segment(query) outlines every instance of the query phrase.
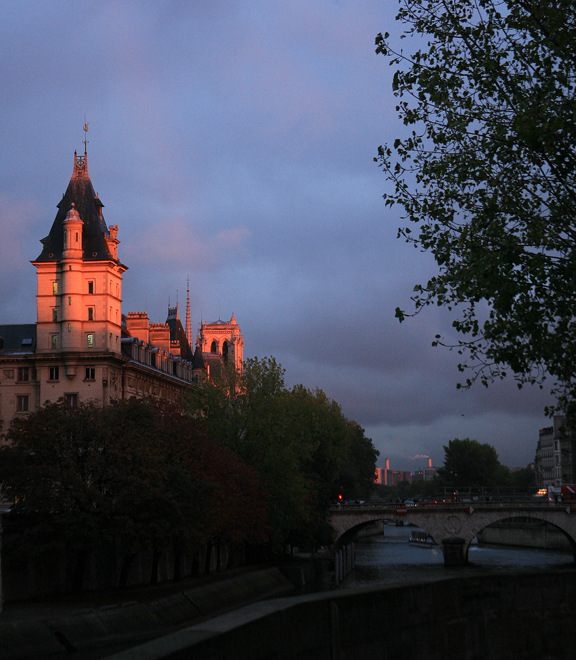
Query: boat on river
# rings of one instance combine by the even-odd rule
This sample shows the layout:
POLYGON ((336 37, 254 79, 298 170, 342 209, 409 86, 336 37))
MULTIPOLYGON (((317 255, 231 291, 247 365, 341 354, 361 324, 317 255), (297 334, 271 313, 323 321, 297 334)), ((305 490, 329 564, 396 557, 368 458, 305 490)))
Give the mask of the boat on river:
POLYGON ((426 531, 420 530, 412 530, 409 539, 409 543, 414 546, 426 548, 431 548, 437 545, 435 541, 426 531))

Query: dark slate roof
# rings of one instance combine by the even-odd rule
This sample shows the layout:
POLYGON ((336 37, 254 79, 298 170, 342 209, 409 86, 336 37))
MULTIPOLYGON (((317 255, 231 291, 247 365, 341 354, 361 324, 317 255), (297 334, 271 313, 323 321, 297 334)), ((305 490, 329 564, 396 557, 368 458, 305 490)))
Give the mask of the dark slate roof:
POLYGON ((57 207, 58 211, 49 234, 46 238, 42 239, 43 249, 36 261, 43 262, 56 261, 62 259, 63 245, 63 229, 62 225, 73 203, 83 222, 83 260, 110 260, 111 256, 107 249, 104 238, 108 235, 108 230, 105 220, 100 217, 99 210, 103 205, 96 195, 88 173, 86 156, 78 157, 75 152, 74 170, 66 192, 57 207))
POLYGON ((205 367, 203 356, 201 348, 197 346, 194 352, 193 360, 192 361, 192 365, 193 369, 204 369, 205 367))
POLYGON ((16 324, 12 325, 0 325, 0 354, 27 353, 34 353, 36 349, 36 339, 37 335, 36 328, 36 324, 16 324))
POLYGON ((185 331, 179 318, 178 313, 178 307, 172 308, 169 307, 166 323, 169 327, 170 333, 170 341, 178 341, 180 346, 180 357, 192 363, 193 357, 192 350, 188 342, 185 331))

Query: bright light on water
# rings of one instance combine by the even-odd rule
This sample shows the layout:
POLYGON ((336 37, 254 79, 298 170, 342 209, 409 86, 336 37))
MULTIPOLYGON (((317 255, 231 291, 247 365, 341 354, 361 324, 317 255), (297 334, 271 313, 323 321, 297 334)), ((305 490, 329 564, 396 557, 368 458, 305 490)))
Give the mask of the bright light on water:
POLYGON ((461 577, 496 572, 517 572, 523 570, 545 570, 551 568, 574 568, 573 555, 569 552, 557 552, 533 549, 504 548, 472 546, 469 550, 469 565, 465 567, 445 568, 442 553, 439 547, 426 548, 413 546, 408 543, 412 527, 384 526, 384 536, 372 537, 358 541, 355 545, 356 551, 356 565, 354 570, 344 583, 342 588, 380 584, 390 585, 408 582, 419 582, 432 581, 449 577, 461 577))

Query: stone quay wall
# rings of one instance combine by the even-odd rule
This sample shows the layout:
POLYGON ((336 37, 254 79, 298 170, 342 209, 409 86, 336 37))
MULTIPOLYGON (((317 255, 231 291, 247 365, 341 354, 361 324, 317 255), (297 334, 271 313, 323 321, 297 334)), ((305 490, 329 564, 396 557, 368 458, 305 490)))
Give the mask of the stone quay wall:
POLYGON ((278 660, 343 660, 372 657, 387 660, 409 657, 413 660, 474 660, 478 658, 529 660, 573 657, 576 646, 576 574, 571 570, 542 573, 502 574, 469 578, 453 578, 428 583, 382 588, 375 587, 345 590, 261 602, 212 619, 110 657, 109 660, 216 658, 234 658, 238 660, 267 660, 272 657, 278 660))
POLYGON ((509 521, 503 523, 498 523, 487 527, 478 534, 478 542, 503 546, 567 551, 571 551, 571 545, 565 534, 553 526, 540 521, 533 523, 509 521))

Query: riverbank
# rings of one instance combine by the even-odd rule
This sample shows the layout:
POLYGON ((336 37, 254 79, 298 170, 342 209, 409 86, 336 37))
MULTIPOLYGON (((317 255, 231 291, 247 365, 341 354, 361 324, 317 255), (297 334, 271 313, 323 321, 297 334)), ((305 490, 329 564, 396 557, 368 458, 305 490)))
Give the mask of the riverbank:
MULTIPOLYGON (((78 596, 6 605, 0 617, 0 657, 4 660, 63 660, 73 653, 76 660, 96 660, 110 654, 244 605, 296 593, 295 585, 276 567, 257 568, 251 567, 193 580, 187 579, 179 582, 119 591, 89 593, 78 596)), ((295 564, 291 570, 297 572, 295 564)))
POLYGON ((570 658, 576 645, 576 584, 571 573, 550 573, 503 575, 448 579, 422 584, 412 583, 394 587, 374 587, 272 600, 246 607, 112 656, 106 660, 171 660, 195 658, 234 658, 238 660, 332 660, 336 658, 381 658, 385 660, 408 657, 412 660, 458 660, 473 658, 540 660, 544 658, 570 658))

